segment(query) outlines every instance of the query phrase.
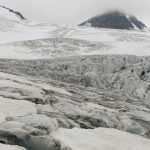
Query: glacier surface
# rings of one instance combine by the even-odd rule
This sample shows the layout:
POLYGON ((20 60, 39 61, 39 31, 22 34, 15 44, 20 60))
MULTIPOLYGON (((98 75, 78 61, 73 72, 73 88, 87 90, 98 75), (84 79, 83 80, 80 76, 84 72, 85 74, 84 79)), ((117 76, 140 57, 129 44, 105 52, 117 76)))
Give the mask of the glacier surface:
POLYGON ((141 32, 137 31, 98 29, 94 28, 76 27, 60 26, 53 24, 32 22, 18 18, 14 13, 11 13, 6 9, 0 7, 0 89, 0 150, 24 150, 25 147, 28 150, 91 150, 96 149, 101 150, 149 150, 150 144, 150 103, 149 99, 150 95, 150 31, 145 31, 141 32))

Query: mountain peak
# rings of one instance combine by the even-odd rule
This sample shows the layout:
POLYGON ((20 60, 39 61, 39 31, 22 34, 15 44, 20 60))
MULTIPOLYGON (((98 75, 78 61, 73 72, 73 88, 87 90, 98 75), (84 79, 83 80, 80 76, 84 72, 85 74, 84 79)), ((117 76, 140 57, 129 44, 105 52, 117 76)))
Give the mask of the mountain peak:
POLYGON ((120 29, 137 30, 142 30, 147 27, 146 26, 146 25, 137 19, 135 16, 126 14, 120 11, 116 10, 112 11, 110 11, 105 13, 101 15, 96 15, 98 16, 93 17, 86 21, 80 24, 80 26, 88 26, 101 28, 105 28, 120 29))

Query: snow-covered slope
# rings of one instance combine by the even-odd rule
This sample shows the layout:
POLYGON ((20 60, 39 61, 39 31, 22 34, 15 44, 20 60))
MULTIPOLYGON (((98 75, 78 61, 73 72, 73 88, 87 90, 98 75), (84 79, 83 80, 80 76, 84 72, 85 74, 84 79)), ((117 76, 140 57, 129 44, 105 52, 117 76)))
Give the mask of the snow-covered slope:
POLYGON ((19 18, 21 17, 15 13, 11 12, 10 10, 3 6, 0 6, 0 21, 1 19, 0 24, 0 31, 11 31, 9 30, 14 29, 18 24, 19 26, 19 23, 23 22, 23 19, 19 18))
MULTIPOLYGON (((41 33, 42 27, 40 31, 38 28, 29 28, 33 31, 33 36, 24 37, 29 40, 13 42, 5 44, 0 44, 1 53, 0 57, 3 58, 29 59, 46 58, 53 58, 69 56, 85 55, 89 55, 112 54, 128 54, 142 56, 146 55, 150 55, 150 32, 148 31, 142 32, 138 31, 114 30, 90 28, 74 27, 65 27, 49 26, 45 31, 44 33, 41 33), (37 36, 36 39, 31 39, 35 37, 34 33, 39 34, 44 37, 42 38, 37 36), (47 34, 44 35, 45 32, 47 32, 47 34)), ((7 34, 3 33, 9 38, 11 38, 11 33, 7 34)), ((8 41, 5 37, 4 42, 8 41)), ((22 36, 22 33, 17 37, 22 36)), ((14 41, 14 38, 9 41, 14 41)), ((24 36, 20 38, 21 40, 24 36)))
POLYGON ((8 9, 0 8, 0 15, 1 19, 0 26, 0 58, 30 59, 49 58, 53 58, 69 56, 85 55, 116 54, 126 54, 141 55, 139 56, 146 55, 150 55, 150 31, 146 30, 142 32, 140 31, 117 30, 109 29, 102 29, 87 27, 73 27, 65 26, 51 25, 47 23, 42 23, 30 22, 26 20, 22 20, 17 16, 13 13, 9 12, 8 9))
MULTIPOLYGON (((20 41, 35 39, 48 37, 50 31, 55 29, 58 26, 47 24, 49 23, 38 23, 27 21, 29 20, 21 19, 16 13, 12 12, 8 9, 4 7, 0 6, 0 43, 6 43, 20 41)), ((19 13, 18 11, 17 13, 19 13)))

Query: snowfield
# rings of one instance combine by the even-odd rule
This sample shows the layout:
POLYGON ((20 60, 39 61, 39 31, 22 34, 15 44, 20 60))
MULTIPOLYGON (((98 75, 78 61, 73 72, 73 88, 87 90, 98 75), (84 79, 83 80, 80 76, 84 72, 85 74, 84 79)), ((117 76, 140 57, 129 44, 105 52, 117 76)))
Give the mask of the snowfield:
MULTIPOLYGON (((0 57, 3 58, 29 59, 54 58, 69 56, 88 55, 114 54, 128 54, 140 56, 145 56, 150 55, 150 31, 129 31, 125 30, 123 31, 119 30, 103 29, 99 29, 79 27, 64 27, 50 26, 46 28, 48 33, 43 36, 41 32, 38 28, 30 27, 30 30, 24 32, 30 32, 28 37, 27 36, 24 40, 21 38, 26 36, 20 33, 20 42, 18 39, 14 40, 16 37, 12 37, 14 39, 8 39, 9 42, 4 41, 4 43, 1 42, 0 49, 2 49, 0 57), (35 33, 40 35, 34 35, 35 33), (32 33, 34 34, 30 35, 32 33)), ((1 40, 6 35, 1 34, 1 40)))

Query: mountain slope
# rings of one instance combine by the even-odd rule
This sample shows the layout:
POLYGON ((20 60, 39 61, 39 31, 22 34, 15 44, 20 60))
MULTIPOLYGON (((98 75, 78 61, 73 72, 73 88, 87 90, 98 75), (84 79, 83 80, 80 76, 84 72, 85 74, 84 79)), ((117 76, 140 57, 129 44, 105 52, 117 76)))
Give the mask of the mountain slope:
POLYGON ((120 29, 126 29, 130 30, 137 29, 142 30, 147 27, 146 26, 146 25, 140 21, 137 20, 137 18, 133 16, 129 16, 121 12, 117 11, 112 11, 114 12, 104 13, 106 14, 96 16, 80 24, 80 26, 86 26, 86 25, 88 26, 102 28, 120 29))
POLYGON ((19 12, 13 10, 7 7, 0 5, 0 8, 4 8, 4 9, 9 11, 10 12, 14 14, 18 17, 23 20, 26 20, 26 18, 19 12))
MULTIPOLYGON (((45 24, 41 29, 33 27, 30 27, 30 30, 27 30, 28 35, 26 37, 26 34, 22 35, 22 32, 18 37, 17 41, 15 41, 16 37, 9 40, 9 42, 0 44, 0 49, 3 49, 3 51, 0 51, 0 57, 3 58, 29 59, 52 58, 50 59, 61 57, 69 56, 88 55, 114 54, 128 54, 142 56, 146 55, 150 55, 150 50, 149 52, 150 44, 150 32, 148 31, 144 32, 134 31, 103 29, 92 28, 72 27, 64 27, 54 26, 50 25, 45 28, 45 24), (34 32, 31 36, 29 31, 34 32), (14 41, 10 42, 12 39, 14 41)), ((10 34, 8 38, 16 34, 10 34)), ((4 39, 5 41, 9 39, 4 39)), ((2 38, 1 42, 3 41, 2 38)))
MULTIPOLYGON (((85 28, 81 26, 71 27, 73 26, 60 26, 52 24, 31 22, 26 20, 21 19, 19 16, 5 8, 0 8, 0 16, 1 20, 0 25, 0 58, 25 59, 53 58, 69 56, 85 55, 116 54, 123 54, 146 55, 150 55, 149 46, 150 48, 150 31, 141 32, 137 31, 117 30, 92 28, 85 28)), ((133 20, 136 19, 132 17, 132 21, 133 20)))
POLYGON ((49 32, 54 29, 57 28, 57 25, 51 25, 47 23, 41 23, 33 22, 26 20, 22 14, 4 6, 0 6, 0 43, 6 43, 20 41, 30 40, 42 38, 46 38, 49 36, 49 32))
POLYGON ((13 10, 8 8, 4 6, 0 6, 0 31, 5 31, 3 32, 14 30, 18 28, 20 28, 21 24, 22 23, 26 20, 25 19, 21 13, 14 11, 13 10))

